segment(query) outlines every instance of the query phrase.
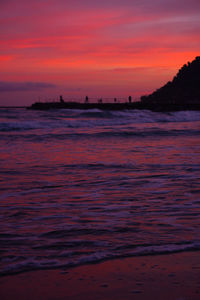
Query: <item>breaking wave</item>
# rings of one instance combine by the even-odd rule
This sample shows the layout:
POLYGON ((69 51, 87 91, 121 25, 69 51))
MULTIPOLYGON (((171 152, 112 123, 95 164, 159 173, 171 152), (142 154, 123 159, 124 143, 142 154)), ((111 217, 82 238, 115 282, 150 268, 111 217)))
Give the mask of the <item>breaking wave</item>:
POLYGON ((60 111, 55 111, 47 112, 42 114, 37 112, 24 112, 23 116, 18 115, 18 119, 14 118, 8 118, 6 122, 0 120, 0 132, 18 131, 22 131, 42 129, 70 128, 91 128, 103 126, 109 126, 128 125, 146 123, 162 123, 181 122, 200 121, 200 112, 196 111, 185 111, 179 112, 163 113, 153 112, 145 110, 123 111, 120 112, 116 111, 109 111, 91 110, 85 111, 75 110, 69 111, 64 110, 60 111), (39 114, 40 120, 38 120, 37 113, 39 114))
POLYGON ((105 260, 139 256, 156 255, 169 254, 186 251, 200 251, 200 242, 188 243, 178 243, 162 245, 155 244, 127 245, 110 249, 106 251, 100 248, 105 248, 105 243, 97 242, 74 241, 70 243, 58 243, 36 247, 38 249, 48 253, 56 250, 57 248, 58 253, 44 256, 44 257, 39 256, 27 257, 18 257, 14 256, 4 257, 0 260, 3 262, 6 261, 10 264, 1 269, 0 276, 11 275, 29 271, 51 269, 66 269, 92 263, 98 263, 105 260), (96 251, 92 251, 90 247, 97 247, 96 251))

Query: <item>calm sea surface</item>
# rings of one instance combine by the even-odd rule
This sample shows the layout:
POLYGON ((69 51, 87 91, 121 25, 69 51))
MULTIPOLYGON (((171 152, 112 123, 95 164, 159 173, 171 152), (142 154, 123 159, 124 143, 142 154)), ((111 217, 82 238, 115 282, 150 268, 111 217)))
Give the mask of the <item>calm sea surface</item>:
POLYGON ((61 110, 44 112, 21 109, 0 109, 0 275, 12 274, 30 270, 53 268, 64 268, 116 257, 166 253, 181 251, 200 250, 200 112, 188 112, 158 113, 146 111, 103 112, 99 110, 61 110))

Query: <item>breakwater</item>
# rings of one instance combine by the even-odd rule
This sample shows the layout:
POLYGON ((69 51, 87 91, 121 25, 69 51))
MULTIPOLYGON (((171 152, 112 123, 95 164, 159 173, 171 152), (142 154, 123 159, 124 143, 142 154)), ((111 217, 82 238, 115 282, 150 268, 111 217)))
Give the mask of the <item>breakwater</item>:
POLYGON ((27 107, 28 109, 39 110, 62 109, 77 109, 86 110, 90 109, 111 110, 119 111, 126 110, 131 110, 135 109, 156 111, 161 112, 173 111, 192 110, 200 110, 200 103, 196 102, 190 103, 184 103, 178 102, 180 103, 174 102, 164 103, 158 102, 160 103, 150 103, 138 101, 138 102, 111 103, 106 103, 102 102, 96 103, 84 102, 84 103, 72 101, 66 102, 62 101, 58 102, 36 102, 31 105, 32 106, 27 107))

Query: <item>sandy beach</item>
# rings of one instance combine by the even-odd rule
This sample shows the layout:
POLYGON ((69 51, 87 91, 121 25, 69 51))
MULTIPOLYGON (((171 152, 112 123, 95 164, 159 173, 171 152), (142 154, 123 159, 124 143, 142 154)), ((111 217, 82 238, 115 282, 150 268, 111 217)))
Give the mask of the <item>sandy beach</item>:
POLYGON ((19 299, 23 300, 27 299, 32 300, 40 299, 47 300, 60 299, 88 300, 127 299, 149 300, 153 299, 172 300, 195 300, 200 299, 200 260, 199 251, 194 252, 188 252, 164 255, 134 257, 122 259, 117 259, 103 262, 98 264, 86 265, 66 270, 50 270, 34 271, 11 276, 0 277, 0 299, 4 300, 19 299))

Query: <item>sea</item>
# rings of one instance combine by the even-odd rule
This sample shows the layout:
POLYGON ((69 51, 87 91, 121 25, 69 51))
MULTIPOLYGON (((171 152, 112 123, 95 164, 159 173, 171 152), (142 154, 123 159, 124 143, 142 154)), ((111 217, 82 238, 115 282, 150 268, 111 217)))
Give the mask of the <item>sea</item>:
POLYGON ((0 275, 8 275, 44 269, 60 269, 61 271, 84 264, 97 263, 103 260, 145 255, 156 255, 187 251, 200 251, 200 111, 184 111, 164 113, 145 110, 113 111, 89 110, 61 110, 35 111, 22 108, 0 108, 0 275))

